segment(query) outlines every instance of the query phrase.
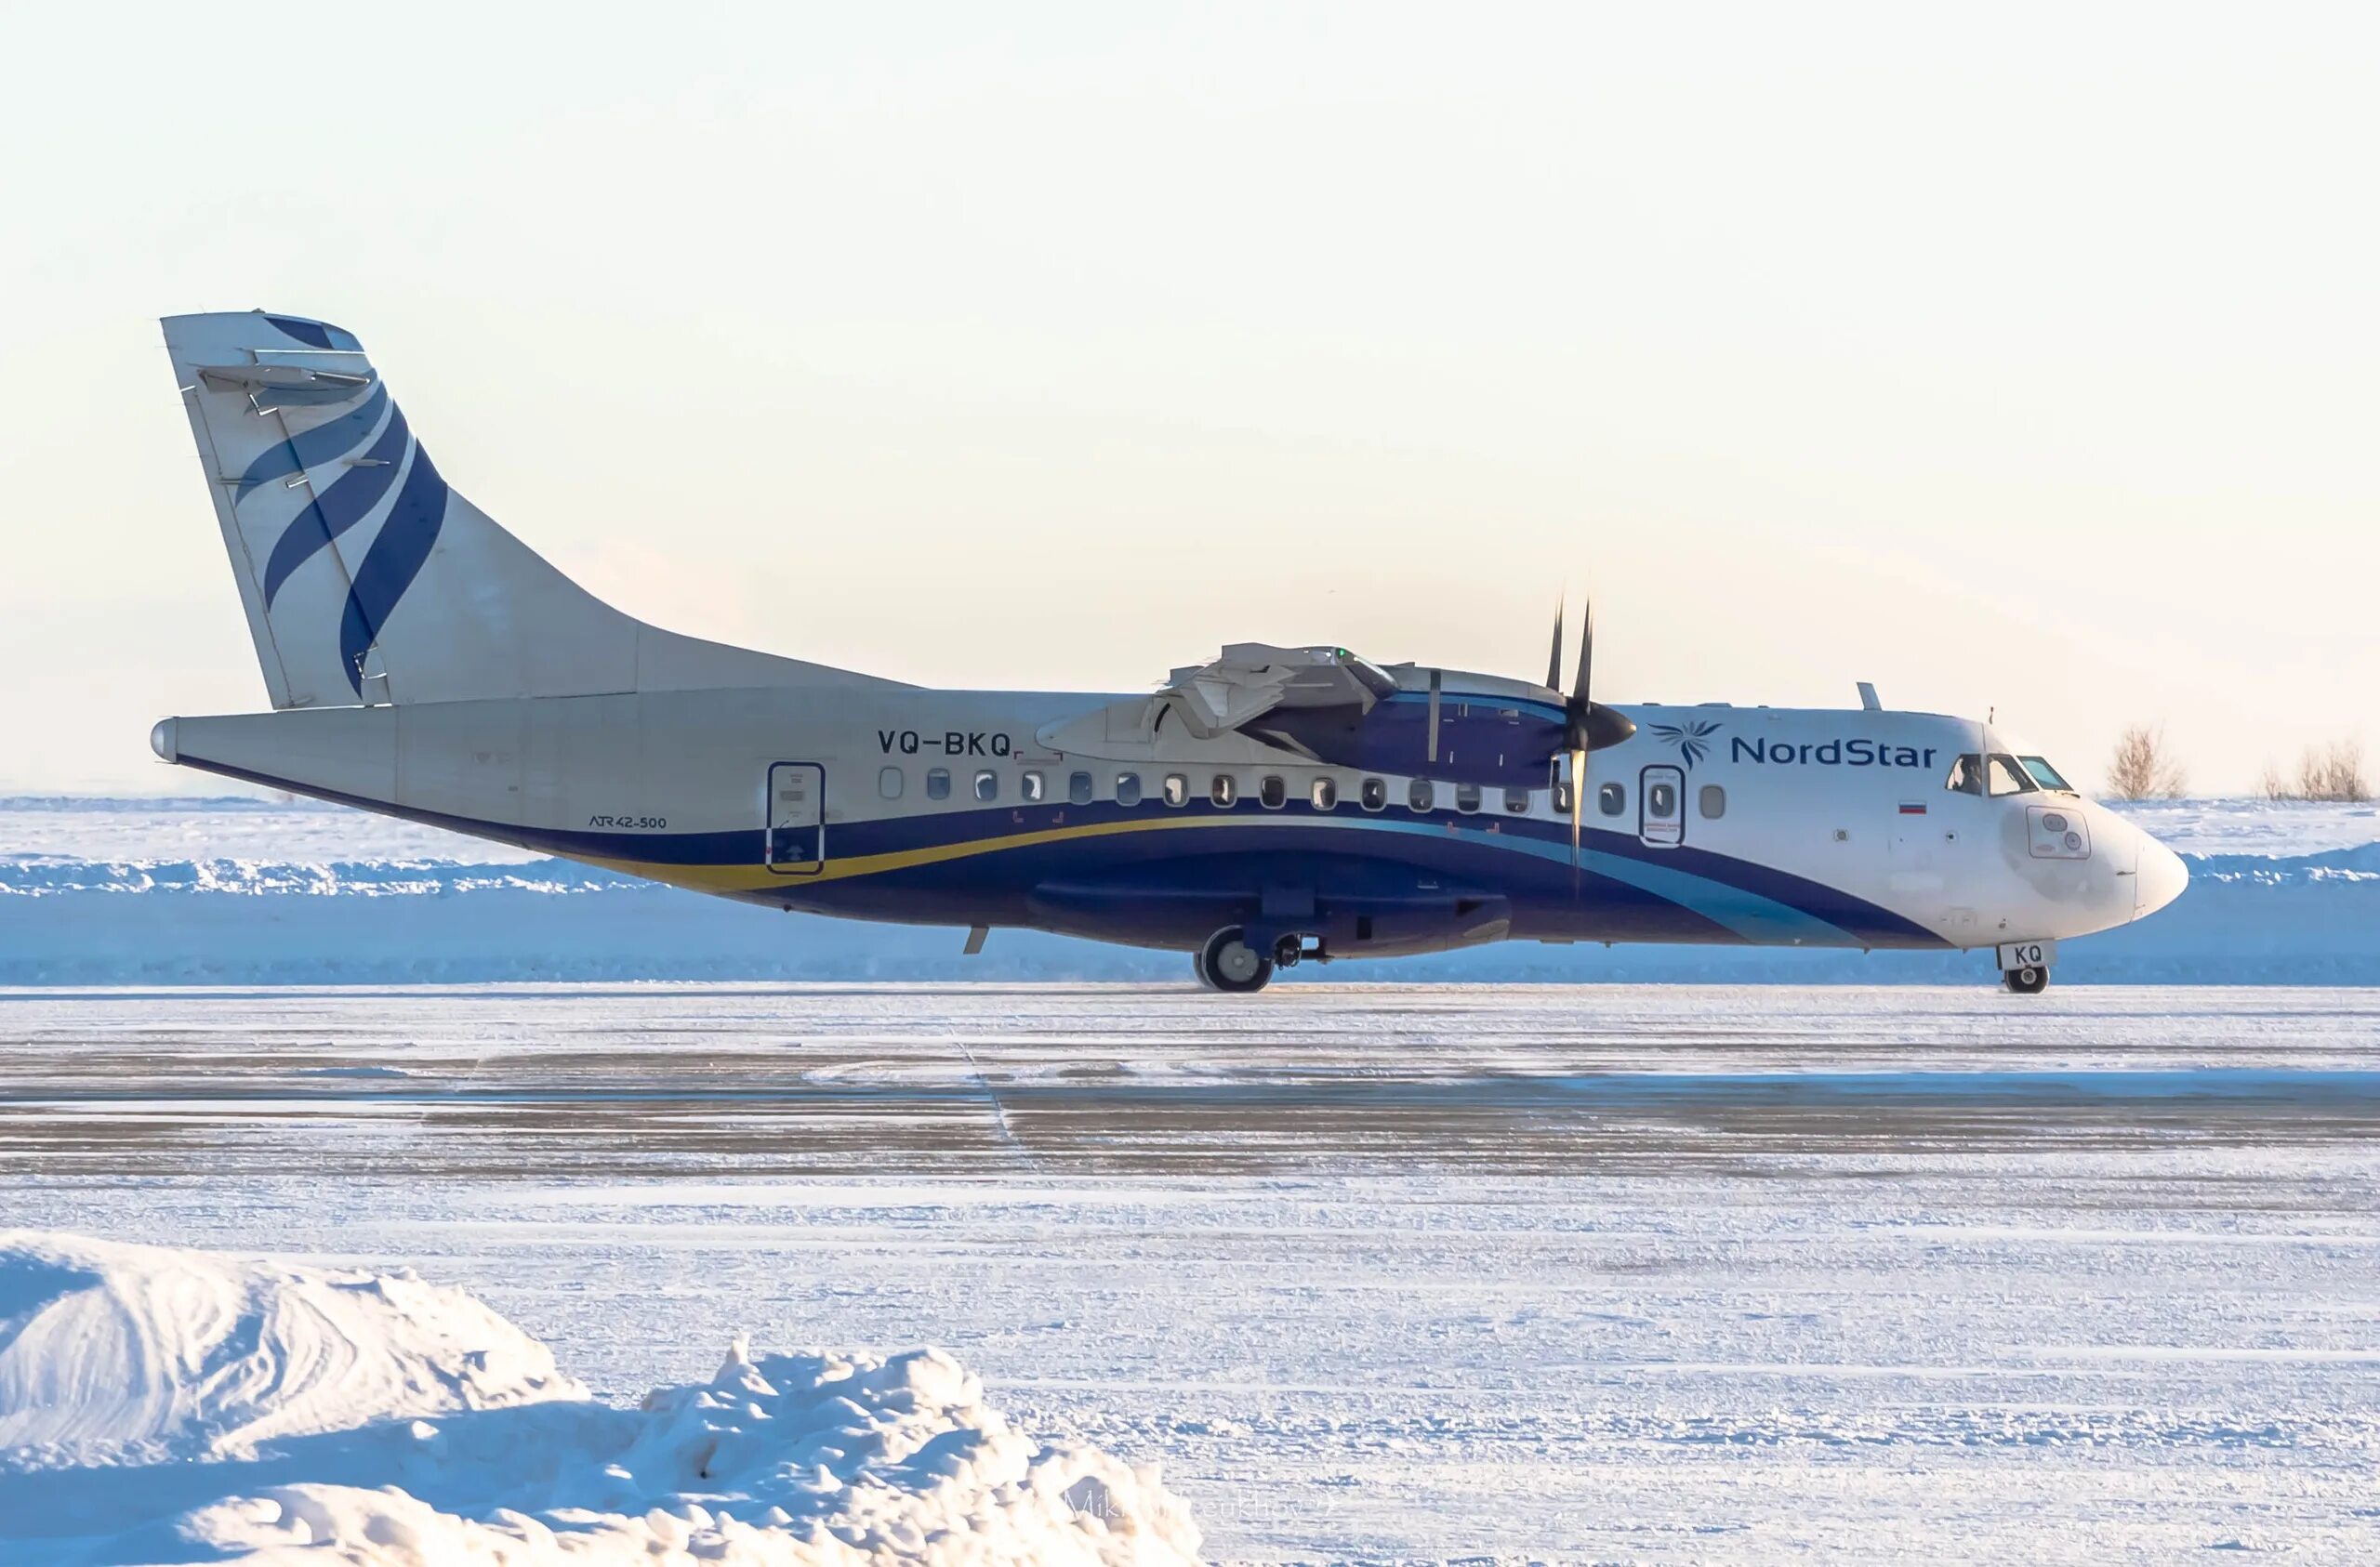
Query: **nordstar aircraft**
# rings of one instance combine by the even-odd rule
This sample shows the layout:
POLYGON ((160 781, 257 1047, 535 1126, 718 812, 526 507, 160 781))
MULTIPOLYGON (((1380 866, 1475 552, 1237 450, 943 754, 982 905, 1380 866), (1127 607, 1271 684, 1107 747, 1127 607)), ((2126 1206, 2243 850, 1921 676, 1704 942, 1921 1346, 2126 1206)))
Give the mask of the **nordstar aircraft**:
POLYGON ((163 720, 152 739, 164 759, 764 905, 868 919, 967 927, 970 954, 994 927, 1024 927, 1193 954, 1197 978, 1222 992, 1258 991, 1279 966, 1524 940, 1993 950, 2011 991, 2043 989, 2058 942, 2140 918, 2180 895, 2188 875, 2175 855, 1975 720, 1881 709, 1825 710, 1606 704, 1591 699, 1592 621, 1565 692, 1561 617, 1544 684, 1411 665, 1379 665, 1341 648, 1236 644, 1143 695, 932 690, 681 636, 644 624, 590 596, 447 485, 352 335, 316 320, 249 311, 167 318, 165 338, 275 712, 163 720))

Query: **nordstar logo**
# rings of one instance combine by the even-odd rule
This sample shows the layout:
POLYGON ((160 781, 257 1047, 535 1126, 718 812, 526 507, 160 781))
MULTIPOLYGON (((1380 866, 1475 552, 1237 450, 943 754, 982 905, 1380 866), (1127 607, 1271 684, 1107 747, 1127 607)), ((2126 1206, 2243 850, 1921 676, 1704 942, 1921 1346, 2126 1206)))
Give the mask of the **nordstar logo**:
POLYGON ((1937 748, 1894 744, 1867 737, 1837 737, 1818 742, 1800 742, 1736 738, 1731 739, 1730 760, 1737 763, 1749 762, 1780 765, 1813 765, 1826 767, 1878 767, 1930 770, 1937 765, 1937 748))
POLYGON ((1679 748, 1686 768, 1690 770, 1709 754, 1711 739, 1723 728, 1719 722, 1708 720, 1694 720, 1680 724, 1654 724, 1648 727, 1657 739, 1679 748))

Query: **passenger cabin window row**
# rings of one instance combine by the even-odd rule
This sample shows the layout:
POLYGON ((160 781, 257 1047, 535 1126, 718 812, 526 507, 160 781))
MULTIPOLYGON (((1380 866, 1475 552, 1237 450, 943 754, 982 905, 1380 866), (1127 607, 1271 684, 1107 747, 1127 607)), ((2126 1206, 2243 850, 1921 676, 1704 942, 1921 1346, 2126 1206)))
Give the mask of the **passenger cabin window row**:
MULTIPOLYGON (((2039 787, 2065 788, 2064 781, 2038 758, 1995 756, 1963 756, 1953 767, 1948 787, 1964 792, 2003 794, 2039 787)), ((1240 803, 1240 775, 1219 770, 1205 777, 1203 793, 1213 807, 1230 809, 1240 803)), ((1304 787, 1305 803, 1316 811, 1335 811, 1341 801, 1341 781, 1332 775, 1317 774, 1304 787)), ((1291 784, 1282 774, 1262 774, 1256 783, 1256 800, 1265 810, 1283 810, 1291 799, 1291 784)), ((1405 805, 1415 813, 1427 813, 1441 808, 1441 787, 1430 779, 1408 780, 1405 805)), ((1187 806, 1195 790, 1193 775, 1175 772, 1163 775, 1156 795, 1169 808, 1187 806)), ((1355 802, 1366 812, 1380 812, 1388 807, 1389 786, 1385 779, 1368 775, 1355 786, 1355 802)), ((1064 777, 1064 799, 1069 805, 1085 806, 1097 802, 1097 780, 1090 770, 1071 770, 1064 777)), ((1052 784, 1044 771, 1027 768, 1016 779, 1017 797, 1025 804, 1048 803, 1052 784)), ((1146 798, 1142 773, 1128 770, 1115 773, 1111 798, 1119 806, 1138 806, 1146 798)), ((1605 817, 1622 817, 1629 809, 1629 787, 1611 781, 1596 787, 1596 807, 1605 817)), ((1000 772, 987 767, 972 772, 969 793, 976 803, 998 803, 1002 788, 1000 772)), ((1478 784, 1461 783, 1451 785, 1452 809, 1468 815, 1485 810, 1486 793, 1478 784)), ((904 798, 907 779, 902 767, 885 766, 879 771, 879 794, 886 801, 904 798)), ((1501 792, 1501 807, 1506 814, 1527 815, 1538 797, 1531 789, 1509 786, 1501 792)), ((924 772, 925 796, 932 801, 947 801, 952 796, 952 773, 936 766, 924 772)), ((1726 814, 1726 791, 1718 784, 1705 784, 1697 794, 1701 816, 1714 820, 1726 814)), ((1547 803, 1557 817, 1568 810, 1568 784, 1563 780, 1547 792, 1547 803)), ((1667 815, 1675 809, 1674 794, 1666 794, 1653 805, 1657 814, 1667 815)))

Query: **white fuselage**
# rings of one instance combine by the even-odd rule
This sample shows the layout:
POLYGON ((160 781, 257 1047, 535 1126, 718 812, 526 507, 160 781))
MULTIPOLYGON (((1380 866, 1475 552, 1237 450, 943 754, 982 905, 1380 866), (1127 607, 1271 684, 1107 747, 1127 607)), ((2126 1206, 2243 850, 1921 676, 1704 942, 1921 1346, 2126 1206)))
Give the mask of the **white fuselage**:
POLYGON ((865 917, 961 925, 1026 925, 1149 944, 1182 945, 1225 917, 1344 927, 1334 955, 1423 950, 1492 939, 1718 941, 1798 945, 1970 946, 2082 935, 2123 923, 2171 901, 2186 879, 2178 860, 2124 820, 2075 795, 2027 786, 1997 795, 1949 786, 1957 758, 2011 754, 1983 724, 1913 712, 1627 706, 1639 733, 1589 759, 1579 864, 1572 866, 1569 815, 1555 776, 1529 789, 1469 786, 1410 771, 1328 768, 1236 731, 1197 741, 1084 721, 1139 699, 1068 694, 809 687, 436 703, 168 720, 157 739, 168 758, 748 900, 865 917))

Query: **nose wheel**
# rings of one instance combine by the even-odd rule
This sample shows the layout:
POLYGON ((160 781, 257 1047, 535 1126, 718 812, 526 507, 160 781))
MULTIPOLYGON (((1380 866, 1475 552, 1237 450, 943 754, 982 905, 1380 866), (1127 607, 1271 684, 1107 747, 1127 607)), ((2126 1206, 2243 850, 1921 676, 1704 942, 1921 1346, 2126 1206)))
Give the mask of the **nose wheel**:
POLYGON ((1273 960, 1247 943, 1241 927, 1227 927, 1210 935, 1194 959, 1199 981, 1207 989, 1234 994, 1252 993, 1263 989, 1272 977, 1275 966, 1273 960))
POLYGON ((2048 987, 2050 972, 2046 967, 2026 966, 2009 969, 2003 972, 2003 982, 2007 990, 2013 994, 2029 995, 2041 994, 2048 987))

